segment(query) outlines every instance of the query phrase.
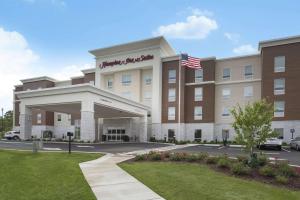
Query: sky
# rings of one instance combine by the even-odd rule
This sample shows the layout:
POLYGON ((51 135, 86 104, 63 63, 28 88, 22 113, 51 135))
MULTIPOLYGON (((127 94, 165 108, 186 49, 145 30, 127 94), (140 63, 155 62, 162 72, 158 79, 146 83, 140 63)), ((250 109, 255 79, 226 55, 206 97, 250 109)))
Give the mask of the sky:
POLYGON ((114 1, 86 0, 0 0, 0 107, 6 111, 13 108, 13 86, 20 84, 21 79, 47 75, 62 81, 74 76, 81 75, 81 69, 95 67, 95 60, 88 50, 99 48, 162 35, 166 38, 177 53, 183 52, 196 57, 206 57, 215 56, 219 58, 257 53, 257 46, 259 41, 289 36, 300 35, 299 21, 300 17, 300 1, 296 0, 228 0, 224 1, 216 0, 133 0, 114 1))

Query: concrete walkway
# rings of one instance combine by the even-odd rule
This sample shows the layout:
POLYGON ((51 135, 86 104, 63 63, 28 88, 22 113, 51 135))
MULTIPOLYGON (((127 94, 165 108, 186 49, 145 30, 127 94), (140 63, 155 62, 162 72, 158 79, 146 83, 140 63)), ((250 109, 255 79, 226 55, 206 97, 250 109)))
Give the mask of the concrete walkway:
POLYGON ((162 200, 164 199, 150 189, 142 183, 117 166, 117 162, 118 163, 125 161, 132 158, 138 154, 148 153, 150 151, 165 151, 188 147, 192 145, 173 145, 165 147, 153 149, 149 149, 121 154, 108 154, 98 159, 91 161, 80 163, 80 167, 87 181, 95 195, 98 200, 162 200))

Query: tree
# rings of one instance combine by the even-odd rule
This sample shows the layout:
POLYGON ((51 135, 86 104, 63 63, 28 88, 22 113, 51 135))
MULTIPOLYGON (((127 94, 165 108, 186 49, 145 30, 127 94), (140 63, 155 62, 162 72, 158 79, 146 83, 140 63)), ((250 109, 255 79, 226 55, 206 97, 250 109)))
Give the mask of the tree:
POLYGON ((231 110, 231 114, 233 115, 234 121, 232 125, 236 132, 236 138, 237 142, 243 143, 246 145, 246 149, 250 151, 251 158, 253 155, 253 147, 261 144, 265 142, 267 138, 274 137, 277 135, 271 128, 272 119, 273 119, 274 108, 272 104, 267 103, 267 101, 263 99, 264 100, 257 101, 253 103, 248 103, 243 109, 239 104, 231 110))
POLYGON ((0 128, 1 126, 0 130, 3 131, 3 132, 12 130, 13 122, 13 111, 9 110, 11 111, 8 111, 4 114, 3 119, 3 128, 2 125, 2 115, 0 118, 0 128))

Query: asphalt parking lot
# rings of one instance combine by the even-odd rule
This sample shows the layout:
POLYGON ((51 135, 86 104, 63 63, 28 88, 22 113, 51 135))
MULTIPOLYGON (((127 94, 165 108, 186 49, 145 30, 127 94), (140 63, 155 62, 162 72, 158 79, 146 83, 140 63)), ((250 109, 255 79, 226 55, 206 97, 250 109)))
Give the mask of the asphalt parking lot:
MULTIPOLYGON (((168 146, 168 144, 152 143, 107 143, 99 144, 73 143, 72 146, 72 150, 74 151, 93 152, 114 153, 123 153, 140 150, 147 149, 157 148, 161 147, 168 146)), ((0 149, 10 149, 31 150, 32 148, 32 142, 21 141, 0 141, 0 149)), ((53 151, 68 151, 68 143, 44 143, 43 146, 44 150, 53 151)))
MULTIPOLYGON (((199 145, 197 146, 193 146, 180 149, 172 150, 175 152, 182 152, 195 153, 206 152, 210 154, 211 155, 217 155, 226 154, 230 156, 234 157, 238 155, 247 155, 247 153, 243 148, 237 147, 229 147, 203 146, 199 145)), ((273 158, 287 160, 292 164, 295 165, 300 165, 300 151, 298 151, 292 150, 288 148, 284 148, 280 151, 272 150, 261 150, 255 149, 255 152, 261 152, 271 159, 275 159, 273 158)))

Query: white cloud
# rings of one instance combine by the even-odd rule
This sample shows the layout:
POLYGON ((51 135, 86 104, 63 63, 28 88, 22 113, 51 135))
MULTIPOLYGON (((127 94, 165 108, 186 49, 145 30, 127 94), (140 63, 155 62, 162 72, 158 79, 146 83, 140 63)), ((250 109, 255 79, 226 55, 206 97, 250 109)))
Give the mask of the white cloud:
POLYGON ((218 27, 217 22, 213 19, 208 16, 204 15, 203 11, 197 10, 199 9, 195 9, 192 11, 192 15, 188 16, 185 21, 175 23, 167 25, 163 25, 157 28, 157 30, 153 32, 153 35, 157 36, 159 35, 163 35, 169 38, 180 39, 203 39, 207 37, 210 32, 217 29, 218 27))
POLYGON ((240 38, 240 35, 236 33, 231 33, 228 32, 224 33, 224 35, 226 38, 234 43, 238 43, 240 38))
POLYGON ((31 49, 27 41, 23 35, 15 31, 7 31, 0 27, 0 94, 0 108, 4 106, 5 110, 12 109, 13 103, 13 93, 14 85, 20 84, 19 80, 29 78, 46 75, 55 78, 59 80, 64 80, 68 79, 72 76, 82 75, 81 70, 87 68, 91 68, 95 65, 90 64, 61 66, 58 70, 53 68, 49 65, 46 66, 36 65, 42 63, 39 55, 31 49))
POLYGON ((257 53, 257 49, 255 48, 250 44, 245 44, 247 45, 242 45, 233 49, 233 52, 236 54, 243 55, 241 54, 246 54, 257 53))

